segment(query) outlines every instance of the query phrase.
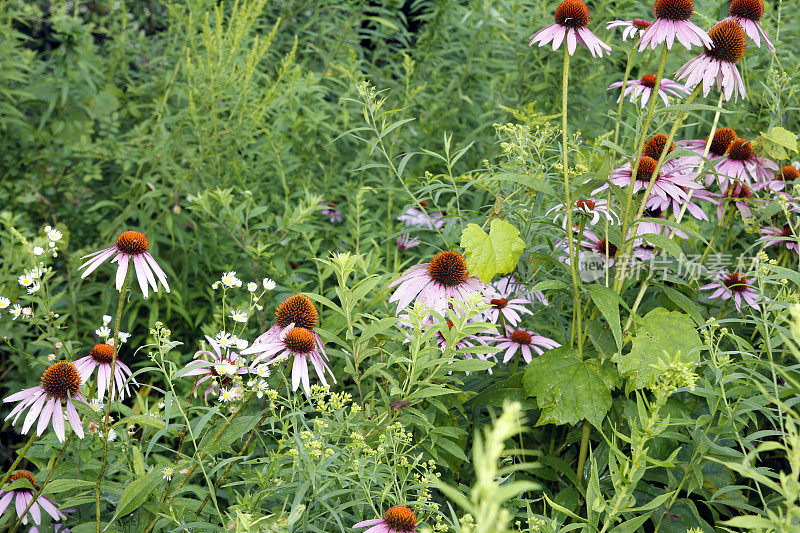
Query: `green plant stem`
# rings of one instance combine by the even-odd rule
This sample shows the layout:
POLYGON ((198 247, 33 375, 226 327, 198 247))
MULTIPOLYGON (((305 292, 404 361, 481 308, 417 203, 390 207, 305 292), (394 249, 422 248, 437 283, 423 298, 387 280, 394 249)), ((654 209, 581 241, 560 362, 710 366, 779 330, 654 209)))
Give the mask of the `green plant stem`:
POLYGON ((12 464, 5 474, 0 482, 0 487, 4 487, 8 480, 11 476, 24 457, 27 452, 35 441, 37 437, 36 433, 34 432, 29 439, 25 445, 18 453, 17 457, 12 464))
MULTIPOLYGON (((668 51, 665 43, 662 48, 662 52, 657 73, 655 86, 652 91, 647 114, 643 125, 641 131, 631 171, 631 183, 627 190, 626 202, 621 221, 621 237, 623 240, 626 238, 633 196, 633 189, 637 174, 641 156, 647 139, 648 132, 653 116, 656 102, 660 88, 668 51)), ((621 269, 624 274, 624 263, 621 269)), ((619 281, 620 276, 616 277, 619 281)))
POLYGON ((29 510, 42 494, 45 488, 49 482, 62 457, 75 434, 74 430, 66 440, 45 479, 21 515, 19 515, 17 520, 10 532, 11 533, 15 533, 22 521, 23 517, 27 514, 29 510))
POLYGON ((569 178, 568 133, 568 88, 570 55, 565 45, 562 78, 562 156, 568 231, 567 237, 570 260, 570 268, 573 287, 573 313, 576 323, 575 327, 579 333, 577 336, 578 340, 578 350, 579 358, 583 357, 582 321, 580 301, 580 285, 578 277, 578 269, 574 238, 571 193, 569 178))
POLYGON ((131 259, 129 259, 125 277, 120 292, 113 339, 113 353, 111 365, 111 382, 107 392, 108 398, 102 422, 103 448, 101 464, 96 483, 95 490, 96 516, 96 533, 100 533, 101 529, 101 506, 100 493, 102 480, 107 466, 107 456, 108 444, 110 407, 113 399, 114 376, 118 354, 118 349, 119 341, 118 336, 122 313, 127 289, 133 264, 131 259))
POLYGON ((576 472, 578 479, 582 484, 583 481, 583 472, 588 452, 589 439, 591 431, 591 425, 587 420, 583 420, 582 434, 577 467, 576 472))

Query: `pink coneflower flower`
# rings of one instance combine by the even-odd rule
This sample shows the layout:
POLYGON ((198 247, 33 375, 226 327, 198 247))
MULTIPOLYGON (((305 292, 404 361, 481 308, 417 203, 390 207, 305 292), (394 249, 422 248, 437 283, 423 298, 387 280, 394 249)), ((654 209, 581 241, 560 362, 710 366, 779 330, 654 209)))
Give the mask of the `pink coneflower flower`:
MULTIPOLYGON (((576 201, 573 208, 574 217, 573 222, 577 228, 582 220, 586 226, 595 226, 603 217, 612 223, 620 221, 618 215, 608 207, 608 202, 603 199, 583 198, 576 201)), ((556 211, 556 215, 553 220, 556 224, 561 218, 561 225, 565 230, 567 227, 568 219, 566 210, 564 204, 559 204, 547 211, 546 216, 556 211)))
POLYGON ((766 236, 760 238, 759 242, 763 243, 765 247, 775 245, 783 245, 789 250, 794 252, 800 254, 800 246, 798 243, 798 235, 792 228, 791 224, 787 224, 782 227, 769 226, 761 229, 760 233, 766 236))
POLYGON ((726 190, 730 180, 751 185, 769 180, 774 172, 778 170, 777 164, 770 160, 756 155, 751 142, 737 137, 729 146, 727 156, 716 163, 715 169, 718 174, 719 183, 722 190, 726 190))
MULTIPOLYGON (((610 242, 605 239, 598 236, 593 232, 591 230, 585 229, 583 233, 584 240, 580 243, 582 247, 601 257, 608 266, 613 266, 615 262, 618 249, 617 245, 610 242)), ((570 261, 568 257, 566 261, 570 261)))
MULTIPOLYGON (((57 521, 67 518, 64 514, 59 511, 53 501, 46 497, 41 495, 31 504, 36 491, 28 488, 17 488, 9 490, 0 490, 0 516, 4 513, 13 500, 16 513, 18 517, 22 516, 22 524, 28 524, 28 514, 21 516, 30 503, 30 508, 28 512, 36 525, 41 524, 42 513, 42 509, 51 516, 53 520, 57 521)), ((36 486, 34 477, 27 471, 20 470, 10 476, 9 482, 12 483, 20 479, 27 479, 35 490, 36 486)))
POLYGON ((496 347, 505 353, 502 360, 503 363, 507 363, 519 351, 526 363, 531 363, 533 356, 533 352, 539 355, 543 354, 545 350, 557 348, 561 346, 561 344, 551 339, 523 330, 515 330, 508 328, 505 335, 499 334, 494 338, 497 342, 496 347))
MULTIPOLYGON (((296 294, 287 298, 277 306, 274 317, 275 324, 254 341, 252 345, 265 344, 279 337, 282 330, 291 325, 304 328, 312 331, 318 326, 318 312, 310 299, 305 294, 296 294)), ((314 333, 315 337, 321 344, 321 339, 318 339, 318 335, 314 333)))
POLYGON ((792 165, 785 165, 773 175, 772 179, 763 182, 756 185, 756 190, 770 189, 773 192, 779 192, 784 190, 799 178, 800 178, 800 172, 792 165))
POLYGON ((724 194, 719 199, 717 211, 718 219, 722 221, 727 204, 733 202, 735 206, 743 218, 750 218, 752 213, 750 206, 756 199, 754 199, 750 188, 741 183, 735 183, 731 182, 727 187, 724 194))
POLYGON ((302 382, 305 393, 310 395, 310 387, 308 361, 312 364, 317 375, 323 385, 327 387, 328 383, 325 377, 325 371, 329 374, 334 383, 337 382, 326 362, 327 355, 323 344, 317 335, 311 330, 291 324, 281 330, 280 335, 270 337, 263 343, 253 344, 250 348, 243 350, 241 354, 258 354, 252 362, 253 366, 265 358, 270 364, 293 356, 292 375, 292 388, 296 391, 302 382))
POLYGON ((743 29, 757 47, 761 47, 761 37, 763 37, 766 46, 770 52, 775 52, 775 48, 762 27, 759 22, 764 13, 764 6, 762 0, 732 0, 729 6, 729 13, 731 16, 726 20, 730 19, 734 20, 741 25, 743 29))
POLYGON ((646 203, 646 208, 659 211, 665 211, 671 208, 676 217, 685 207, 685 211, 698 220, 709 221, 708 217, 701 207, 692 200, 705 200, 713 203, 717 203, 715 196, 702 188, 699 183, 692 189, 693 193, 691 198, 688 197, 689 189, 685 187, 686 197, 683 201, 672 197, 664 198, 657 196, 651 196, 646 203))
MULTIPOLYGON (((634 103, 639 99, 641 108, 644 109, 654 95, 654 90, 657 79, 655 75, 648 74, 639 79, 628 80, 622 93, 617 100, 618 103, 625 96, 630 95, 630 101, 634 103)), ((679 97, 689 94, 690 91, 681 84, 663 77, 657 94, 662 100, 665 106, 669 105, 669 96, 679 97)), ((622 87, 622 82, 614 82, 608 88, 608 90, 617 89, 622 87)))
POLYGON ((509 275, 498 279, 490 284, 491 289, 497 292, 494 296, 510 300, 516 297, 523 300, 530 305, 534 305, 537 301, 546 306, 550 306, 545 294, 541 291, 531 291, 528 286, 518 281, 515 276, 509 275))
MULTIPOLYGON (((707 158, 713 163, 724 157, 727 152, 730 145, 738 136, 733 129, 728 127, 721 127, 716 130, 708 151, 707 158)), ((696 153, 698 157, 685 157, 687 164, 696 165, 700 163, 702 157, 705 153, 705 148, 708 141, 708 136, 704 139, 697 139, 678 141, 676 144, 681 147, 696 153)), ((706 186, 709 186, 715 179, 713 172, 706 174, 706 186)))
POLYGON ((714 293, 708 299, 714 299, 720 297, 724 300, 733 298, 737 311, 741 312, 741 306, 742 300, 756 310, 760 309, 757 303, 759 296, 757 292, 752 286, 750 281, 745 277, 737 272, 725 273, 724 272, 719 274, 719 281, 699 287, 702 290, 714 290, 714 293))
POLYGON ((624 28, 622 32, 622 40, 624 41, 629 37, 633 39, 643 34, 646 29, 650 27, 652 23, 644 19, 636 18, 630 21, 617 20, 607 23, 606 30, 620 27, 624 28))
POLYGON ((86 384, 96 367, 98 371, 98 399, 103 400, 106 389, 110 390, 110 399, 114 399, 118 392, 121 401, 126 395, 130 396, 129 379, 136 385, 136 381, 132 379, 132 371, 117 357, 112 381, 111 371, 114 348, 108 344, 97 344, 91 350, 89 354, 75 362, 75 366, 78 370, 82 382, 86 384))
MULTIPOLYGON (((412 227, 418 227, 430 229, 441 229, 444 225, 443 217, 441 213, 434 213, 429 215, 426 211, 412 207, 407 210, 396 219, 402 222, 407 226, 412 227)), ((423 201, 419 203, 424 207, 427 207, 427 201, 423 201)))
POLYGON ((498 324, 502 319, 507 325, 516 326, 522 319, 521 314, 533 314, 532 310, 527 307, 531 300, 520 298, 508 299, 504 297, 488 298, 486 302, 492 306, 484 312, 484 319, 488 322, 498 324))
MULTIPOLYGON (((668 237, 673 229, 665 224, 661 224, 653 220, 638 220, 636 223, 636 230, 634 236, 637 237, 649 234, 664 235, 668 237)), ((642 215, 642 219, 667 219, 667 214, 666 210, 655 207, 646 207, 642 215)), ((681 230, 676 230, 676 234, 683 239, 689 236, 681 230)), ((639 244, 643 241, 639 239, 634 242, 639 244)))
MULTIPOLYGON (((674 199, 679 202, 684 202, 687 197, 687 189, 701 187, 694 180, 695 175, 688 172, 690 165, 662 165, 653 183, 650 194, 666 200, 674 199)), ((648 156, 641 156, 636 178, 632 183, 632 168, 630 162, 613 170, 610 180, 614 184, 621 187, 628 187, 632 185, 634 193, 647 190, 654 172, 657 166, 657 160, 648 156)), ((608 188, 608 183, 595 190, 592 195, 608 188)))
POLYGON ((574 55, 578 42, 588 48, 593 57, 602 57, 604 52, 611 53, 611 47, 603 42, 593 33, 587 27, 590 18, 588 9, 583 0, 564 0, 556 9, 554 15, 555 23, 542 29, 531 36, 530 47, 538 42, 540 47, 552 42, 553 51, 558 49, 565 40, 569 55, 574 55))
POLYGON ((404 234, 397 238, 397 245, 398 249, 403 250, 407 250, 415 247, 420 245, 422 242, 408 234, 404 234))
POLYGON ((129 261, 132 261, 136 277, 145 298, 148 298, 148 282, 156 293, 158 290, 155 278, 156 275, 166 291, 170 292, 165 274, 149 252, 149 244, 145 235, 137 231, 128 230, 119 235, 114 246, 86 255, 81 259, 88 259, 78 270, 85 268, 80 278, 85 278, 104 262, 110 258, 112 263, 116 262, 118 266, 116 274, 116 290, 121 290, 127 273, 129 261))
POLYGON ((740 93, 746 99, 746 93, 743 81, 736 65, 744 56, 746 51, 746 41, 744 32, 739 24, 731 20, 725 20, 715 25, 708 34, 714 44, 708 45, 703 53, 685 63, 676 73, 679 80, 685 79, 686 86, 691 89, 703 82, 703 95, 707 96, 713 86, 723 93, 727 102, 733 95, 737 101, 740 93))
POLYGON ((32 426, 34 421, 38 418, 37 435, 41 435, 51 422, 59 442, 65 442, 65 423, 62 402, 66 402, 66 412, 69 423, 76 435, 82 439, 84 435, 82 424, 73 400, 86 401, 80 391, 82 384, 80 374, 73 363, 66 361, 59 361, 48 367, 41 376, 41 385, 12 394, 2 402, 19 402, 4 420, 14 417, 12 424, 16 424, 19 417, 26 409, 30 408, 23 424, 22 433, 26 434, 32 426))
POLYGON ((209 336, 204 336, 214 351, 202 350, 197 352, 194 360, 188 363, 185 368, 190 370, 183 372, 182 376, 202 376, 195 383, 192 389, 193 395, 200 385, 205 382, 212 381, 203 394, 206 399, 210 393, 219 394, 220 388, 226 386, 231 383, 233 376, 248 373, 248 367, 240 366, 241 360, 239 354, 228 349, 223 352, 221 347, 217 341, 209 336), (209 361, 199 358, 204 355, 210 357, 209 361))
POLYGON ((408 269, 395 281, 391 283, 390 287, 398 287, 388 301, 397 303, 397 311, 400 311, 416 300, 441 314, 447 307, 449 298, 466 299, 469 295, 485 291, 487 286, 476 277, 469 275, 466 263, 462 255, 454 251, 445 251, 436 254, 430 262, 417 265, 408 269))
POLYGON ((362 533, 416 533, 417 518, 410 508, 403 506, 394 506, 387 511, 382 518, 365 520, 354 525, 353 528, 361 528, 368 527, 370 528, 362 533))
POLYGON ((648 46, 653 49, 662 44, 666 44, 668 49, 671 49, 676 38, 685 48, 690 49, 693 44, 700 46, 710 46, 712 42, 708 35, 690 20, 694 10, 693 0, 656 0, 654 6, 655 21, 645 30, 640 40, 639 51, 644 51, 648 46))

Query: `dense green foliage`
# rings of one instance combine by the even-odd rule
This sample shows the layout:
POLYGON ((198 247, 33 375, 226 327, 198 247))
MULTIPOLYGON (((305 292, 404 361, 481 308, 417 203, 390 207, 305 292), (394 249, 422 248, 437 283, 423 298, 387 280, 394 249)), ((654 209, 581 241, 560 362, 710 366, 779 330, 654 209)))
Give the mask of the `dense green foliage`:
MULTIPOLYGON (((757 234, 761 226, 796 227, 795 190, 753 206, 754 217, 706 206, 711 222, 680 216, 664 224, 681 230, 629 240, 626 228, 644 212, 625 208, 626 188, 614 186, 601 193, 623 217, 622 228, 605 226, 606 241, 653 253, 666 262, 626 277, 608 266, 598 279, 581 279, 565 240, 581 245, 550 210, 565 202, 564 175, 571 176, 571 201, 588 196, 653 133, 679 129, 674 140, 705 139, 711 130, 729 126, 782 166, 797 158, 799 56, 798 0, 769 3, 762 22, 778 52, 750 45, 740 66, 748 97, 717 104, 717 91, 682 108, 678 98, 650 113, 626 101, 619 116, 611 82, 638 78, 659 69, 660 51, 636 52, 604 23, 652 15, 652 4, 641 0, 591 1, 589 27, 615 51, 596 60, 581 45, 569 64, 568 135, 561 130, 563 50, 527 46, 530 35, 551 22, 556 4, 531 0, 149 0, 45 1, 7 0, 0 5, 0 294, 9 304, 0 308, 0 392, 3 398, 34 385, 53 360, 77 361, 116 330, 130 333, 119 353, 139 383, 130 399, 78 407, 87 436, 62 443, 50 429, 34 440, 9 419, 2 427, 2 473, 14 464, 33 473, 42 492, 67 510, 70 531, 134 531, 345 531, 398 505, 409 505, 422 525, 436 531, 661 532, 733 530, 796 531, 800 526, 800 470, 798 254, 782 245, 766 247, 757 234), (441 314, 410 305, 400 317, 392 298, 398 274, 446 249, 462 251, 470 273, 485 283, 511 273, 541 300, 524 319, 527 328, 561 346, 525 361, 519 352, 507 365, 492 344, 473 339, 507 325, 487 318, 486 298, 454 302, 441 314), (272 326, 277 305, 296 292, 309 295, 320 315, 318 333, 329 354, 330 374, 311 371, 310 394, 292 383, 292 362, 241 380, 215 368, 211 381, 194 387, 186 365, 222 331, 252 343, 272 326), (115 264, 81 277, 82 256, 112 246, 125 229, 143 232, 170 285, 143 299, 132 267, 122 300, 114 285, 115 264), (707 298, 712 266, 704 264, 705 282, 680 275, 687 256, 721 257, 754 259, 759 310, 707 298), (410 229, 397 218, 409 209, 443 216, 441 223, 410 229), (20 278, 41 262, 46 268, 34 293, 20 278), (111 412, 114 437, 105 443, 102 409, 111 412), (406 250, 397 243, 409 232, 421 245, 406 250), (13 314, 12 303, 34 308, 32 316, 13 314), (41 231, 46 225, 63 233, 55 241, 41 231), (220 279, 231 270, 245 284, 220 279), (329 376, 330 390, 320 386, 318 374, 329 376)), ((697 0, 694 21, 705 29, 727 15, 728 2, 697 0)), ((696 53, 677 47, 666 60, 667 78, 696 53)), ((0 527, 16 528, 12 504, 0 519, 0 527)), ((94 377, 82 393, 95 399, 94 377)), ((27 481, 15 479, 10 487, 28 489, 27 481)))

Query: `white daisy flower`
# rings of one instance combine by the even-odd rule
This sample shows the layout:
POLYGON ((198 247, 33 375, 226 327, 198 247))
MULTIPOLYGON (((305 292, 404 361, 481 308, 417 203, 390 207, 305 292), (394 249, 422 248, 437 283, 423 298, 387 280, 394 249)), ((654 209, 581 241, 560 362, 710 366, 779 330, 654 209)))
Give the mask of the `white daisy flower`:
POLYGON ((262 284, 265 290, 273 290, 276 286, 276 282, 269 278, 264 278, 262 284))
POLYGON ((103 315, 102 319, 104 327, 105 326, 106 326, 112 321, 112 317, 109 315, 103 315))
POLYGON ((47 238, 51 241, 56 242, 62 239, 63 235, 60 231, 55 229, 50 229, 52 230, 47 231, 47 238))
POLYGON ((95 333, 98 337, 107 338, 111 335, 111 331, 107 326, 103 326, 95 330, 95 333))
POLYGON ((19 284, 25 287, 27 287, 33 284, 34 283, 34 279, 30 275, 30 273, 26 273, 19 276, 18 279, 19 284))
POLYGON ((255 282, 249 282, 247 285, 247 290, 250 292, 254 292, 257 290, 258 286, 255 282))
POLYGON ((236 343, 236 345, 237 349, 242 350, 246 349, 248 347, 249 343, 246 339, 237 338, 236 343))
POLYGON ((0 309, 4 309, 8 307, 11 303, 10 299, 6 297, 0 297, 0 309))
POLYGON ((248 319, 248 313, 238 309, 231 312, 230 318, 236 322, 241 323, 246 323, 248 319))
POLYGON ((37 246, 33 248, 33 254, 36 256, 41 256, 44 252, 44 248, 40 247, 41 246, 37 246))
POLYGON ((23 311, 22 307, 18 304, 15 304, 10 312, 12 316, 12 320, 16 320, 22 313, 23 311))
POLYGON ((240 287, 242 284, 241 280, 238 279, 236 275, 236 271, 231 271, 229 272, 225 272, 221 278, 221 283, 227 287, 232 288, 236 287, 240 287))
POLYGON ((232 338, 231 334, 224 332, 226 331, 220 331, 215 337, 215 338, 221 348, 230 348, 235 342, 235 338, 232 338))
POLYGON ((38 281, 37 281, 27 287, 27 294, 31 295, 35 293, 40 290, 40 285, 38 281))
POLYGON ((163 478, 169 481, 171 480, 174 474, 174 469, 171 467, 164 467, 162 470, 163 478))

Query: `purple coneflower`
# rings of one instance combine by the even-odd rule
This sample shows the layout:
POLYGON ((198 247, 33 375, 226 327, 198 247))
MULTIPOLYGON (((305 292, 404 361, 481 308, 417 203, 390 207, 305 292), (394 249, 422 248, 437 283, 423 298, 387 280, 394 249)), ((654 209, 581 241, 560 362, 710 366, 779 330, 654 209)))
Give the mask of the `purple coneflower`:
MULTIPOLYGON (((41 524, 42 513, 42 509, 54 519, 52 520, 58 521, 67 518, 64 514, 60 512, 52 500, 42 495, 31 503, 35 495, 35 491, 28 488, 18 488, 9 490, 0 490, 0 515, 2 515, 9 506, 13 500, 16 513, 18 517, 22 517, 21 524, 28 524, 28 515, 21 516, 30 505, 29 513, 36 525, 41 524)), ((27 471, 20 470, 10 476, 9 481, 11 483, 20 479, 27 479, 35 490, 36 486, 34 477, 27 471)))
POLYGON ((557 348, 562 344, 548 338, 523 330, 514 330, 509 328, 505 335, 499 334, 494 338, 497 342, 496 347, 505 352, 502 362, 507 363, 519 351, 526 363, 531 363, 533 356, 533 352, 539 355, 543 354, 545 350, 557 348))
MULTIPOLYGON (((733 129, 728 127, 722 127, 715 130, 713 139, 709 146, 707 157, 712 164, 724 157, 730 145, 738 136, 733 129)), ((704 139, 697 139, 678 141, 677 145, 695 153, 696 157, 689 156, 685 158, 687 164, 696 165, 700 163, 702 157, 705 153, 705 148, 708 141, 708 136, 704 139)), ((714 172, 706 174, 706 186, 708 186, 715 180, 714 172)))
MULTIPOLYGON (((407 226, 412 227, 418 227, 430 229, 441 229, 444 225, 443 217, 441 213, 428 214, 424 209, 419 209, 412 207, 407 210, 396 219, 402 222, 407 226)), ((428 207, 427 201, 424 200, 419 203, 424 208, 428 207)))
MULTIPOLYGON (((610 242, 605 239, 598 236, 593 232, 591 230, 585 229, 583 233, 584 240, 580 243, 580 246, 600 256, 609 267, 614 265, 618 249, 617 245, 610 242)), ((567 257, 565 261, 569 262, 569 257, 567 257)))
POLYGON ((701 184, 697 184, 692 190, 692 195, 689 199, 689 189, 685 187, 683 191, 687 193, 685 199, 679 200, 673 197, 664 198, 657 196, 651 196, 646 203, 645 207, 650 210, 665 211, 671 208, 676 217, 683 210, 685 205, 685 211, 698 220, 709 221, 708 217, 701 207, 692 200, 705 200, 713 203, 717 203, 715 196, 711 193, 701 188, 701 184))
POLYGON ((639 18, 635 18, 630 21, 617 20, 607 23, 606 30, 620 27, 624 28, 622 32, 622 40, 624 41, 629 37, 634 39, 638 36, 640 36, 644 33, 646 29, 650 27, 652 23, 644 19, 639 18))
POLYGON ((783 245, 789 250, 794 252, 800 254, 800 245, 798 245, 798 235, 792 228, 791 224, 786 224, 782 227, 769 226, 761 229, 760 233, 766 236, 760 238, 759 242, 763 243, 765 247, 775 245, 783 245))
POLYGON ((593 57, 602 57, 604 52, 611 53, 611 47, 604 43, 593 33, 587 27, 590 17, 588 9, 583 0, 564 0, 556 9, 554 15, 555 23, 540 30, 531 36, 530 47, 538 42, 540 47, 551 42, 553 50, 558 50, 565 41, 569 55, 574 55, 578 42, 588 48, 593 57))
POLYGON ((490 284, 491 289, 497 292, 493 297, 501 297, 510 300, 515 296, 523 300, 530 305, 534 305, 537 301, 546 306, 550 305, 545 295, 542 291, 531 291, 528 286, 518 281, 515 276, 509 275, 498 279, 490 284))
POLYGON ((397 302, 397 311, 400 311, 416 300, 442 314, 447 307, 449 298, 466 299, 469 295, 486 290, 486 285, 476 277, 469 275, 466 263, 462 255, 454 251, 445 251, 436 254, 430 262, 414 266, 405 271, 398 279, 391 283, 390 287, 398 286, 388 302, 397 302))
POLYGON ((727 203, 733 202, 735 206, 742 216, 742 218, 748 218, 752 215, 750 205, 754 200, 751 189, 742 183, 730 183, 719 199, 717 211, 718 219, 722 221, 727 203))
POLYGON ((756 45, 757 47, 761 47, 761 37, 763 37, 766 46, 770 52, 775 52, 775 48, 762 27, 759 22, 764 13, 764 3, 760 0, 732 0, 729 6, 729 19, 734 20, 740 24, 745 32, 756 45))
MULTIPOLYGON (((583 220, 586 226, 595 226, 603 217, 612 223, 620 221, 618 215, 608 207, 608 203, 605 199, 583 198, 576 201, 573 208, 573 214, 576 215, 577 220, 573 220, 574 226, 579 227, 581 219, 583 220)), ((564 204, 559 204, 547 211, 546 215, 556 212, 556 215, 553 220, 556 224, 561 218, 561 225, 565 230, 567 227, 568 219, 566 210, 564 204)))
MULTIPOLYGON (((650 234, 662 235, 669 236, 671 232, 675 229, 676 235, 682 238, 689 237, 686 233, 681 230, 673 228, 665 224, 661 224, 653 220, 638 220, 636 223, 636 230, 633 236, 638 237, 650 234)), ((646 207, 642 215, 642 219, 662 219, 666 220, 667 216, 667 211, 656 207, 646 207)), ((638 239, 633 243, 641 245, 642 239, 638 239)))
POLYGON ((531 300, 520 298, 508 299, 504 297, 490 298, 486 301, 492 306, 484 312, 484 317, 486 321, 496 324, 503 320, 507 325, 516 326, 522 319, 521 314, 527 314, 532 315, 533 313, 527 306, 531 300))
POLYGON ((729 146, 727 156, 718 161, 715 166, 719 181, 721 190, 726 190, 729 180, 744 183, 748 185, 757 185, 770 179, 773 173, 778 170, 777 164, 766 158, 757 156, 750 141, 738 137, 729 146))
POLYGON ((800 171, 792 165, 785 165, 773 175, 772 179, 763 182, 756 185, 756 190, 768 189, 774 192, 783 191, 800 177, 800 171))
MULTIPOLYGON (((318 312, 312 301, 305 294, 296 294, 287 298, 277 306, 274 316, 275 324, 254 341, 252 345, 265 344, 279 337, 282 330, 291 325, 304 328, 313 331, 318 326, 318 312)), ((315 338, 320 343, 322 342, 314 331, 315 338)))
POLYGON ((80 374, 73 363, 66 361, 59 361, 48 367, 41 376, 41 385, 12 394, 2 402, 19 402, 4 420, 14 417, 12 424, 16 424, 19 417, 26 409, 30 408, 23 424, 22 433, 26 434, 32 426, 34 421, 38 418, 37 435, 41 435, 51 422, 59 442, 65 442, 65 423, 62 402, 66 402, 66 412, 69 423, 76 435, 82 439, 84 435, 82 424, 73 400, 86 401, 80 391, 82 384, 80 374))
POLYGON ((326 370, 335 384, 336 380, 326 362, 327 356, 322 342, 314 332, 308 329, 290 324, 282 329, 277 337, 271 336, 264 342, 258 344, 254 343, 249 349, 243 350, 241 354, 258 354, 252 363, 254 365, 265 359, 272 363, 293 357, 292 374, 292 388, 296 391, 302 382, 305 393, 310 395, 310 387, 308 361, 312 364, 317 375, 323 385, 327 387, 328 383, 325 377, 326 370))
POLYGON ((420 245, 421 243, 419 240, 413 237, 409 234, 402 234, 397 240, 397 245, 398 249, 403 250, 407 250, 415 247, 420 245))
MULTIPOLYGON (((618 103, 625 96, 630 95, 630 101, 634 103, 639 99, 641 108, 644 109, 654 94, 657 78, 652 74, 648 74, 639 79, 628 80, 622 93, 617 100, 618 103)), ((662 78, 657 95, 663 100, 665 106, 669 105, 668 96, 680 97, 689 94, 689 90, 681 84, 666 78, 662 78)), ((622 82, 614 82, 608 88, 608 90, 617 89, 622 87, 622 82)))
POLYGON ((676 73, 679 80, 685 79, 686 86, 693 89, 702 82, 703 86, 703 96, 707 96, 713 86, 723 93, 727 102, 733 95, 737 101, 740 93, 746 99, 745 85, 735 64, 744 57, 746 50, 746 41, 744 32, 739 24, 732 20, 725 20, 715 25, 708 33, 713 43, 707 46, 704 52, 684 64, 676 73))
MULTIPOLYGON (((679 202, 684 202, 687 197, 687 189, 700 187, 694 180, 695 174, 688 173, 689 165, 662 165, 653 182, 650 194, 666 200, 674 199, 679 202)), ((634 193, 647 190, 654 172, 657 166, 657 160, 648 156, 641 156, 636 178, 632 183, 632 168, 629 162, 613 170, 610 181, 619 187, 628 187, 632 185, 634 193)), ((592 195, 608 188, 608 183, 595 190, 592 195)))
POLYGON ((211 380, 211 384, 206 389, 204 393, 205 398, 212 392, 219 394, 220 387, 229 384, 234 376, 248 373, 248 368, 240 365, 240 355, 226 348, 224 354, 221 347, 217 341, 209 336, 204 336, 214 351, 202 350, 195 353, 195 359, 186 365, 186 369, 193 367, 182 375, 185 376, 203 376, 195 382, 192 390, 194 394, 202 383, 211 380), (210 362, 199 358, 204 355, 209 356, 210 362))
POLYGON ((741 312, 741 306, 742 300, 756 310, 760 309, 757 303, 759 296, 757 292, 752 286, 750 281, 745 277, 737 272, 725 273, 724 272, 719 274, 719 281, 699 287, 702 290, 714 290, 713 294, 708 299, 714 299, 720 297, 724 300, 733 298, 737 311, 741 312))
POLYGON ((692 45, 709 46, 713 43, 708 35, 690 20, 694 10, 693 0, 655 0, 654 7, 655 21, 646 29, 641 37, 639 47, 640 52, 644 51, 648 46, 653 50, 658 46, 665 43, 670 50, 676 38, 685 48, 690 49, 692 45))
POLYGON ((411 509, 405 506, 394 506, 387 511, 382 518, 372 519, 362 521, 354 525, 353 528, 361 528, 368 527, 370 528, 362 533, 417 533, 417 527, 416 529, 417 518, 411 509))
POLYGON ((128 230, 119 235, 114 246, 87 255, 82 258, 88 260, 78 268, 85 269, 80 278, 85 278, 104 262, 110 258, 112 263, 116 262, 118 266, 116 274, 116 290, 121 290, 127 273, 129 261, 133 263, 134 270, 144 297, 148 298, 148 282, 152 287, 154 292, 158 291, 155 275, 167 291, 170 292, 165 274, 149 252, 149 244, 145 235, 137 231, 128 230))
POLYGON ((111 371, 114 349, 110 344, 98 344, 93 347, 88 355, 76 361, 75 366, 78 370, 82 382, 86 384, 96 367, 98 371, 98 399, 103 400, 106 389, 110 390, 110 399, 114 399, 118 392, 120 400, 124 399, 126 393, 130 397, 128 378, 136 384, 135 380, 131 379, 132 373, 129 367, 117 358, 114 370, 113 382, 111 371))

